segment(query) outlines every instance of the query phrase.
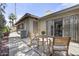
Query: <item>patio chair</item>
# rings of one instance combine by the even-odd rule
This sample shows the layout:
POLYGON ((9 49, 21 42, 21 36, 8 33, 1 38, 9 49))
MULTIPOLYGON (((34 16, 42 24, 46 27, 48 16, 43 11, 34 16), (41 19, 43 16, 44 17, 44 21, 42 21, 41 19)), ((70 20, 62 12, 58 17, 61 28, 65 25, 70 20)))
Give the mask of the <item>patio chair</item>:
POLYGON ((37 37, 37 42, 38 48, 41 47, 42 52, 46 54, 47 55, 51 55, 49 54, 50 52, 50 42, 51 44, 49 36, 45 35, 40 35, 38 36, 37 37))
POLYGON ((37 42, 38 46, 42 46, 42 47, 44 51, 44 43, 47 43, 48 41, 48 37, 45 35, 39 35, 37 38, 37 42))
POLYGON ((52 45, 53 49, 53 55, 55 51, 65 51, 67 56, 68 54, 68 52, 70 40, 72 38, 68 37, 54 37, 53 40, 53 47, 52 45))

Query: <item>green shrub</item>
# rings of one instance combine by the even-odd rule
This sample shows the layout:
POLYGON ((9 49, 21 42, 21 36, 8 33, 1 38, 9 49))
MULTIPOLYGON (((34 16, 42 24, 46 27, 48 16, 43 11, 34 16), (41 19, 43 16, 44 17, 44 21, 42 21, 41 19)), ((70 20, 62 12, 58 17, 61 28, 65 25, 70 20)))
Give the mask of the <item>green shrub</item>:
POLYGON ((10 31, 8 26, 5 26, 3 29, 3 33, 9 32, 10 31))
POLYGON ((41 34, 44 35, 45 35, 45 31, 42 31, 41 34))

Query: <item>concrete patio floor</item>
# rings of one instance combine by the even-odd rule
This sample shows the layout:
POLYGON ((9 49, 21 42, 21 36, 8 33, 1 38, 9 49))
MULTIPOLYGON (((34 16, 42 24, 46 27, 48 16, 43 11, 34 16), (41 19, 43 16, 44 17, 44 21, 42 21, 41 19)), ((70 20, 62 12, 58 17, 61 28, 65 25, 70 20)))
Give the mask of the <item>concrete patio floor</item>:
MULTIPOLYGON (((28 46, 29 42, 30 44, 29 38, 23 39, 20 38, 15 36, 16 37, 9 38, 9 41, 7 45, 9 48, 9 56, 45 56, 47 55, 43 53, 37 49, 33 47, 34 45, 31 47, 28 46)), ((71 56, 74 55, 72 56, 76 55, 74 56, 79 56, 79 44, 72 42, 70 42, 69 51, 69 55, 71 56)), ((58 54, 55 55, 57 56, 62 56, 60 53, 58 54)))
POLYGON ((9 45, 8 43, 9 49, 9 56, 39 56, 39 54, 35 52, 32 48, 28 46, 19 38, 18 39, 10 38, 9 41, 9 45))
MULTIPOLYGON (((14 40, 14 38, 10 38, 9 41, 8 45, 9 47, 9 56, 47 56, 45 54, 38 50, 32 47, 29 47, 28 45, 29 43, 28 38, 26 39, 15 38, 14 40)), ((79 45, 75 43, 71 42, 69 48, 69 55, 72 56, 72 55, 75 56, 79 56, 79 45)), ((59 54, 60 55, 56 54, 57 56, 61 56, 63 55, 59 53, 59 54)))
MULTIPOLYGON (((79 44, 74 42, 70 42, 69 49, 68 53, 69 53, 70 56, 79 56, 79 44)), ((29 41, 27 39, 23 39, 21 40, 25 43, 28 43, 29 45, 29 41)), ((58 53, 61 55, 63 54, 58 53)), ((62 53, 63 53, 63 52, 62 51, 62 53)), ((56 55, 57 55, 57 54, 56 53, 56 55)))

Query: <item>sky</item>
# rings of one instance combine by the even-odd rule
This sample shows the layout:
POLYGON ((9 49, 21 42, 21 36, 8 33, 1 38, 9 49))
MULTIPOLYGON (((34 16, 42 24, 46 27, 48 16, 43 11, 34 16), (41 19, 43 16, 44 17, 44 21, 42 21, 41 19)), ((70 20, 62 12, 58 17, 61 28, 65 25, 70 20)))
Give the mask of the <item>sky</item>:
MULTIPOLYGON (((16 3, 16 9, 17 21, 26 13, 28 13, 41 17, 45 15, 46 11, 51 10, 49 11, 55 12, 66 8, 70 7, 77 4, 72 3, 16 3)), ((7 19, 7 25, 9 21, 8 17, 10 14, 11 13, 15 13, 15 3, 7 3, 5 11, 6 12, 5 15, 6 21, 7 19)))

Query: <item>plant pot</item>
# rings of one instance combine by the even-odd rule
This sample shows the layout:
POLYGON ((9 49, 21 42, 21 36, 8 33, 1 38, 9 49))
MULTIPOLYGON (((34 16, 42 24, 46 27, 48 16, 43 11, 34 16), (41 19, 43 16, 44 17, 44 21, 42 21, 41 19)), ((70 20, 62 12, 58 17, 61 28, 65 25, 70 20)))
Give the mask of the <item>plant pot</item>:
POLYGON ((2 34, 5 36, 9 36, 9 32, 6 32, 2 34))
POLYGON ((45 31, 42 31, 41 34, 44 35, 45 35, 45 31))

